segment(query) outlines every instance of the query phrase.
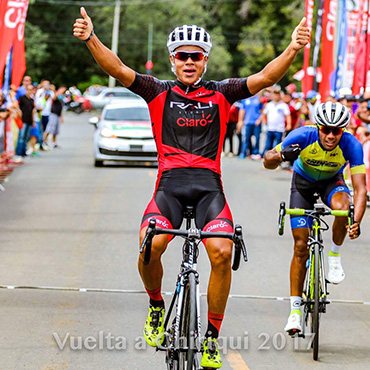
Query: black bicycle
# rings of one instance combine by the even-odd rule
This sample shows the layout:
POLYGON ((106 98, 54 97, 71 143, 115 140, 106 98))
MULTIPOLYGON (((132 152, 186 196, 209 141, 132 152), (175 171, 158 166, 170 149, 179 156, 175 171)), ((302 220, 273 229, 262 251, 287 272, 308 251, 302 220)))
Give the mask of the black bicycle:
POLYGON ((185 240, 182 248, 183 258, 181 265, 180 272, 177 278, 175 291, 167 314, 164 322, 165 336, 163 344, 158 346, 156 350, 166 351, 166 362, 168 370, 192 370, 199 369, 200 366, 197 354, 202 352, 200 340, 201 332, 200 307, 199 274, 197 270, 197 261, 199 253, 198 246, 202 239, 207 238, 225 238, 233 240, 235 246, 234 251, 234 258, 232 268, 235 271, 239 268, 240 264, 241 253, 243 253, 244 262, 248 261, 246 248, 243 239, 242 228, 239 224, 235 226, 234 233, 212 232, 204 232, 196 228, 191 228, 191 221, 195 216, 193 207, 187 207, 184 213, 184 217, 186 221, 186 230, 168 229, 161 229, 156 227, 156 219, 151 219, 140 249, 140 253, 144 253, 144 264, 148 264, 150 260, 152 240, 155 235, 165 234, 183 237, 185 240))
POLYGON ((348 224, 352 225, 354 221, 354 205, 350 203, 349 210, 332 210, 328 209, 322 204, 314 204, 314 210, 296 209, 289 209, 285 208, 285 202, 281 202, 279 213, 279 235, 283 235, 284 231, 285 214, 304 216, 311 218, 313 222, 310 232, 308 244, 309 252, 309 256, 306 267, 307 267, 302 297, 303 317, 302 333, 298 334, 299 337, 305 338, 306 332, 306 327, 310 326, 312 339, 311 346, 313 349, 313 359, 317 361, 319 350, 319 334, 320 314, 326 312, 326 305, 331 302, 327 299, 328 294, 327 287, 328 282, 325 277, 322 231, 327 231, 329 227, 322 217, 328 215, 348 217, 348 224))

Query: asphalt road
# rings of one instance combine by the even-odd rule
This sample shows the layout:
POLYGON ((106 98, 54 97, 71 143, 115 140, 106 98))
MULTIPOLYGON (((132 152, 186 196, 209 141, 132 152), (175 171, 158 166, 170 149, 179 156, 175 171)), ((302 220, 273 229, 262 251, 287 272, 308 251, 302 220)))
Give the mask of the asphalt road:
MULTIPOLYGON (((157 353, 143 344, 142 329, 147 313, 147 299, 137 270, 138 230, 142 214, 153 193, 157 169, 117 167, 93 168, 92 146, 93 128, 87 122, 88 114, 76 115, 68 114, 60 136, 61 148, 42 154, 41 158, 28 159, 24 165, 14 171, 5 185, 7 192, 0 192, 0 311, 0 369, 85 370, 119 370, 165 369, 163 353, 157 353), (50 287, 46 289, 31 289, 26 287, 50 287)), ((361 239, 345 243, 342 254, 347 279, 339 286, 328 286, 332 301, 322 319, 319 362, 314 362, 306 340, 294 341, 283 333, 289 309, 289 301, 281 299, 289 295, 289 266, 292 253, 292 242, 288 225, 284 237, 277 235, 277 212, 280 201, 288 199, 291 173, 263 170, 260 162, 226 157, 223 161, 223 179, 226 194, 236 222, 243 225, 250 261, 233 274, 232 293, 221 332, 224 355, 224 369, 368 369, 370 365, 370 305, 362 302, 370 302, 368 262, 370 258, 369 211, 364 217, 361 239)), ((180 241, 174 240, 164 257, 165 272, 163 291, 172 292, 180 260, 180 241)), ((209 263, 202 247, 199 263, 202 293, 206 291, 209 269, 209 263)), ((202 296, 202 321, 206 325, 206 299, 202 296)), ((328 232, 324 240, 331 241, 328 232)), ((171 296, 165 296, 168 304, 171 296)))

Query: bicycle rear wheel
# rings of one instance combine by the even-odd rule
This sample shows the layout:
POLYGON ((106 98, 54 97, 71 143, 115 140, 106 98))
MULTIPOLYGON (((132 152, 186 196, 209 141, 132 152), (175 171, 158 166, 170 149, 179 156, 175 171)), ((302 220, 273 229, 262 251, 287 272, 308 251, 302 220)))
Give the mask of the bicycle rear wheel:
POLYGON ((312 333, 314 336, 312 344, 313 352, 313 358, 315 361, 318 360, 319 346, 319 332, 320 310, 320 258, 319 245, 315 243, 314 250, 314 299, 312 317, 312 333))
POLYGON ((179 351, 179 370, 191 370, 195 369, 195 360, 194 358, 197 350, 196 343, 197 314, 196 311, 196 281, 194 273, 189 273, 188 280, 185 290, 183 304, 180 326, 180 347, 185 346, 187 347, 187 351, 179 351))

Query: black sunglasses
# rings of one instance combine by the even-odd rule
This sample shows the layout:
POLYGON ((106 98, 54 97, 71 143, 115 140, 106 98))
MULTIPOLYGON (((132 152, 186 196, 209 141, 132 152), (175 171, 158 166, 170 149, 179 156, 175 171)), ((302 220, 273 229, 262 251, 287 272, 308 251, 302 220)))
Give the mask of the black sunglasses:
POLYGON ((332 128, 332 127, 318 125, 319 131, 326 135, 333 133, 334 136, 338 136, 343 133, 343 129, 341 128, 336 127, 332 128))
POLYGON ((178 51, 171 54, 174 58, 175 58, 182 61, 187 61, 189 57, 194 61, 200 61, 204 59, 207 55, 208 54, 198 51, 194 52, 182 51, 178 51))

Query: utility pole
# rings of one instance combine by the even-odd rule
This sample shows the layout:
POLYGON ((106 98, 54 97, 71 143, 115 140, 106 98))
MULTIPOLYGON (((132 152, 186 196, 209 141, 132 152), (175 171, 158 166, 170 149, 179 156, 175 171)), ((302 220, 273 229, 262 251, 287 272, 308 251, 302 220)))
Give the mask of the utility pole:
POLYGON ((153 35, 153 23, 150 23, 148 27, 148 54, 146 66, 147 74, 150 75, 153 67, 152 58, 152 53, 153 35))
MULTIPOLYGON (((112 47, 111 49, 113 53, 117 55, 118 49, 118 40, 119 32, 120 12, 120 8, 121 4, 120 0, 116 0, 114 16, 113 30, 112 33, 112 47)), ((113 87, 116 85, 116 81, 111 75, 109 78, 109 87, 113 87)))

